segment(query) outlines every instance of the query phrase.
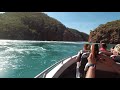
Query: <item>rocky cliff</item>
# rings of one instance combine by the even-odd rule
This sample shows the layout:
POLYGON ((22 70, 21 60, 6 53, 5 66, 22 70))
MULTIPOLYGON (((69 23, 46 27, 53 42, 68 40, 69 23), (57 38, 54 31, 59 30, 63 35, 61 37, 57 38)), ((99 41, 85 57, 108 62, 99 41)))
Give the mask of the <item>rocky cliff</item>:
POLYGON ((100 43, 98 42, 102 41, 106 43, 111 43, 115 44, 120 43, 120 20, 115 20, 117 21, 107 22, 106 24, 102 24, 97 27, 96 29, 90 32, 89 41, 89 42, 92 41, 90 42, 95 42, 100 43))
POLYGON ((7 12, 3 14, 0 14, 0 39, 4 39, 27 40, 40 40, 45 41, 43 40, 50 41, 87 41, 88 39, 88 35, 82 32, 80 32, 76 30, 68 28, 60 22, 57 20, 51 17, 50 17, 46 14, 38 12, 7 12))

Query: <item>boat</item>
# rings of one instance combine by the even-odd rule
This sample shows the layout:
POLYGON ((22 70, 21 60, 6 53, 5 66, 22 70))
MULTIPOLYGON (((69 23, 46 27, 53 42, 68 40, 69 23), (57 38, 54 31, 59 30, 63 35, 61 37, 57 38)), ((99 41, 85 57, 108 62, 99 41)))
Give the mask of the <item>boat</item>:
MULTIPOLYGON (((89 54, 89 52, 87 52, 83 54, 80 55, 80 51, 78 54, 73 56, 66 59, 61 60, 52 65, 42 72, 33 78, 85 78, 85 73, 84 68, 87 62, 87 58, 89 54), (81 60, 78 59, 81 58, 81 60)), ((120 78, 120 75, 113 70, 112 68, 105 65, 98 61, 97 60, 96 69, 96 78, 120 78)), ((116 62, 116 64, 120 65, 120 63, 116 62)))

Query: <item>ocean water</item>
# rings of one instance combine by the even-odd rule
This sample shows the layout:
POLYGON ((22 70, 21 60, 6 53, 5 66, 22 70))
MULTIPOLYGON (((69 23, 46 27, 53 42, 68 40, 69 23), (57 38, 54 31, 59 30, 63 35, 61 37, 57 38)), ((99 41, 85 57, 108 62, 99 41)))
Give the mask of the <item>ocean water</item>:
MULTIPOLYGON (((0 78, 33 78, 38 74, 47 68, 51 65, 60 60, 64 58, 66 58, 74 55, 78 53, 79 50, 83 48, 83 44, 88 42, 61 42, 39 41, 34 41, 16 40, 0 40, 0 78)), ((110 44, 109 47, 111 46, 110 44)))

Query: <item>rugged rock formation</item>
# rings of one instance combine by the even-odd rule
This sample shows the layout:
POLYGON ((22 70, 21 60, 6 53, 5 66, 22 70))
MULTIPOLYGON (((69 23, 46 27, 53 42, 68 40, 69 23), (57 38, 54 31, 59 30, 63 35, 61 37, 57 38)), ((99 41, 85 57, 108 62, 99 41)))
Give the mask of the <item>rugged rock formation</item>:
POLYGON ((93 31, 90 32, 89 41, 89 42, 92 41, 90 42, 95 42, 100 43, 98 42, 102 41, 106 43, 111 43, 115 44, 120 43, 120 20, 116 20, 116 21, 109 22, 105 24, 102 24, 93 31))
POLYGON ((50 17, 46 14, 38 12, 7 12, 3 14, 0 14, 0 39, 4 39, 25 40, 31 40, 54 41, 87 41, 88 39, 88 35, 86 34, 73 29, 66 28, 62 23, 55 19, 51 17, 50 17))
POLYGON ((82 32, 80 32, 74 29, 67 28, 64 32, 63 35, 63 40, 66 41, 87 41, 89 36, 86 34, 82 32))

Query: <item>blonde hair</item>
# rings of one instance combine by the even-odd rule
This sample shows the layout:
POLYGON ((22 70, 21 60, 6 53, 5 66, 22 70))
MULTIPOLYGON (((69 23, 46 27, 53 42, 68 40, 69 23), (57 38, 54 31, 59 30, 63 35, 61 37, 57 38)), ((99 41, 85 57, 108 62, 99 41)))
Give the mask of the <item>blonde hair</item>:
POLYGON ((118 52, 119 56, 120 54, 120 44, 117 44, 114 48, 115 51, 118 52))

